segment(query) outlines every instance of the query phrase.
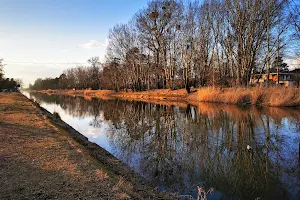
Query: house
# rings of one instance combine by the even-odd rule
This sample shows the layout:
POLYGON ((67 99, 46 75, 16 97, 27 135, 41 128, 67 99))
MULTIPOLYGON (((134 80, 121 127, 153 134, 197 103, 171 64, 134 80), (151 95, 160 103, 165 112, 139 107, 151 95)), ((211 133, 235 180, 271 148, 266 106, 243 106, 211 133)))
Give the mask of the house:
MULTIPOLYGON (((298 69, 296 69, 292 71, 282 72, 275 72, 270 70, 269 77, 269 85, 276 85, 280 84, 281 85, 288 86, 299 85, 300 70, 298 69)), ((267 83, 268 74, 264 73, 265 74, 255 74, 251 75, 251 77, 249 83, 253 85, 266 85, 267 83)))

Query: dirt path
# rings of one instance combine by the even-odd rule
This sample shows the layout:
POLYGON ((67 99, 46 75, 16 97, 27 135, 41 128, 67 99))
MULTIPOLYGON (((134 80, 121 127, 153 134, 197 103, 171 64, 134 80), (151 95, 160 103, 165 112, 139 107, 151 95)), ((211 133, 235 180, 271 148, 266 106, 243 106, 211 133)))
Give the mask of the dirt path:
POLYGON ((0 199, 6 200, 11 199, 163 199, 174 198, 167 194, 157 193, 145 184, 136 179, 132 179, 132 173, 127 175, 123 173, 121 168, 118 174, 118 161, 102 149, 106 162, 99 161, 87 147, 97 149, 94 144, 89 143, 85 146, 74 140, 68 131, 56 125, 53 125, 53 121, 49 118, 49 114, 37 107, 25 97, 18 93, 0 93, 0 199), (112 171, 112 163, 117 163, 115 168, 112 171))

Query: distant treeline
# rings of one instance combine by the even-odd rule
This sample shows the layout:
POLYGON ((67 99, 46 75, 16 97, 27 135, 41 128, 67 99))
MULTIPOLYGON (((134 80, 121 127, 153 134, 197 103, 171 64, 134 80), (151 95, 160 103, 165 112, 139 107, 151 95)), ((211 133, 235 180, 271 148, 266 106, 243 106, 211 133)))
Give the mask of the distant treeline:
POLYGON ((38 78, 33 85, 29 84, 29 89, 35 90, 56 89, 85 89, 89 88, 94 89, 100 89, 101 87, 100 83, 101 83, 100 79, 102 72, 101 67, 102 65, 99 60, 99 57, 94 57, 88 60, 91 66, 80 66, 72 68, 65 70, 63 74, 62 73, 59 77, 53 78, 46 78, 44 79, 38 78))
POLYGON ((16 90, 22 83, 22 81, 18 79, 16 80, 15 80, 12 78, 5 78, 5 74, 3 68, 4 65, 2 64, 3 60, 4 59, 0 59, 0 93, 3 90, 16 90))
POLYGON ((282 59, 288 51, 290 56, 296 56, 300 45, 300 5, 297 1, 277 0, 205 0, 200 2, 196 1, 153 0, 144 8, 138 11, 127 24, 118 24, 109 31, 109 43, 107 49, 107 61, 101 65, 98 58, 89 59, 91 66, 87 67, 77 67, 66 70, 59 78, 53 79, 37 80, 32 89, 65 89, 72 88, 113 89, 117 91, 123 89, 131 89, 137 91, 152 89, 168 88, 172 89, 181 88, 186 88, 188 92, 190 87, 208 86, 212 85, 229 87, 239 85, 244 86, 248 84, 252 73, 269 73, 272 68, 279 69, 288 67, 282 63, 282 59))

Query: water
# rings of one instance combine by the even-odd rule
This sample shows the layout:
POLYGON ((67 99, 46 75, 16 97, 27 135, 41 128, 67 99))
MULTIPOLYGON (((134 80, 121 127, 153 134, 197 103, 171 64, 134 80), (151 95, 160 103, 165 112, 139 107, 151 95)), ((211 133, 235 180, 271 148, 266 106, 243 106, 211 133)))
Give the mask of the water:
POLYGON ((195 106, 186 105, 176 106, 116 100, 107 100, 95 99, 87 100, 82 97, 59 96, 36 93, 24 93, 29 97, 39 102, 41 106, 51 112, 58 112, 62 119, 88 138, 99 145, 130 166, 138 173, 150 181, 160 189, 183 194, 188 194, 197 197, 197 186, 203 187, 207 192, 210 188, 214 188, 214 192, 208 195, 208 199, 300 199, 300 155, 299 151, 300 145, 300 110, 295 109, 263 108, 250 107, 246 108, 219 104, 199 104, 195 106), (247 145, 251 147, 251 151, 247 150, 247 145))

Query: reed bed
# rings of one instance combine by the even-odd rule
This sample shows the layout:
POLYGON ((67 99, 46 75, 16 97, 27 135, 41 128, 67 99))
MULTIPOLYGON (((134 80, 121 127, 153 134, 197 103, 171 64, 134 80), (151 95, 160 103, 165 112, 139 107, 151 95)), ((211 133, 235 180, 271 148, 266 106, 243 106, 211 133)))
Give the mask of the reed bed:
POLYGON ((251 88, 224 88, 226 89, 208 87, 206 88, 199 88, 197 92, 197 100, 202 102, 206 102, 223 103, 244 105, 248 104, 257 105, 269 106, 286 107, 300 106, 300 89, 295 87, 265 87, 259 88, 261 87, 251 88))
POLYGON ((106 99, 117 98, 130 100, 145 101, 155 100, 158 101, 180 101, 185 103, 196 104, 199 102, 224 103, 230 104, 247 105, 255 105, 279 107, 300 107, 300 88, 292 87, 282 87, 275 86, 271 87, 259 87, 245 88, 241 87, 225 88, 216 88, 210 87, 196 88, 192 88, 190 94, 187 93, 185 89, 173 90, 167 89, 151 90, 140 92, 127 91, 129 92, 121 91, 117 92, 110 90, 80 90, 76 91, 70 90, 53 90, 39 91, 49 94, 59 94, 76 95, 91 98, 99 98, 106 99))

